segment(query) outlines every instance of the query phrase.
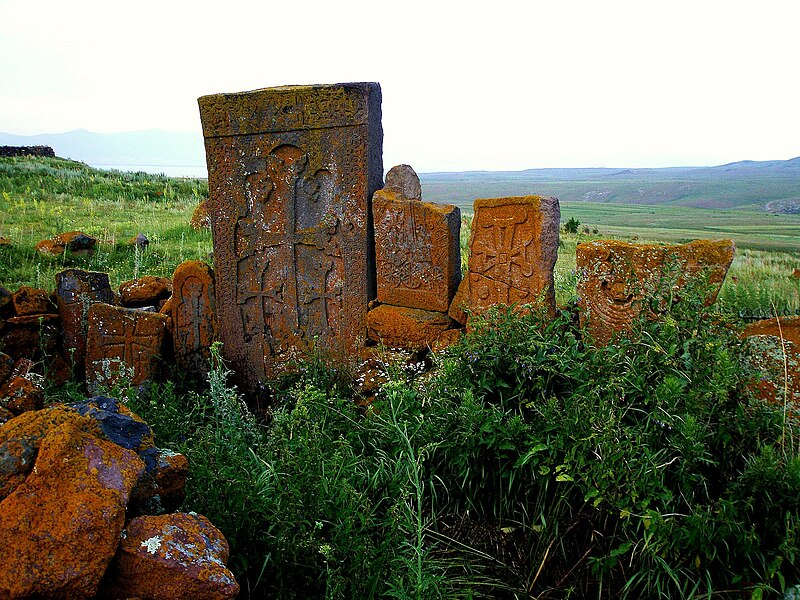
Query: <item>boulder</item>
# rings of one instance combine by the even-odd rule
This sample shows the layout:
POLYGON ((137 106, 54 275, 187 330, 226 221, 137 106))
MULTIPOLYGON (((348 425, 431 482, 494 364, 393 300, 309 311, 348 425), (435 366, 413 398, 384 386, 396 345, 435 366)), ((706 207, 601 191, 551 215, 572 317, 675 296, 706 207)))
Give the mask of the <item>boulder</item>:
POLYGON ((150 276, 145 276, 140 278, 122 283, 120 287, 121 302, 123 306, 133 308, 138 307, 157 306, 163 301, 168 299, 172 293, 172 282, 169 278, 150 276))
POLYGON ((182 454, 163 449, 154 448, 150 451, 140 454, 145 460, 146 470, 134 489, 128 514, 149 514, 153 515, 175 511, 182 504, 185 497, 185 486, 189 472, 189 466, 188 459, 182 454))
POLYGON ((0 407, 4 408, 13 414, 18 415, 24 412, 37 410, 42 408, 44 403, 44 391, 41 387, 24 377, 14 377, 0 387, 0 407))
POLYGON ((387 305, 383 304, 370 311, 367 316, 368 335, 371 340, 383 343, 386 347, 413 350, 420 350, 432 347, 443 333, 452 327, 452 322, 448 315, 444 313, 387 305))
POLYGON ((80 231, 70 232, 59 234, 48 240, 43 240, 37 244, 36 249, 41 253, 56 256, 63 254, 67 249, 71 254, 82 255, 88 255, 92 254, 97 243, 96 239, 80 231))
POLYGON ((90 598, 96 595, 98 587, 119 542, 125 519, 125 511, 131 491, 145 466, 135 453, 92 435, 70 423, 63 423, 47 433, 41 442, 32 472, 0 504, 0 598, 90 598))
POLYGON ((229 555, 229 548, 224 536, 204 517, 191 512, 155 516, 142 516, 131 520, 127 525, 121 539, 117 553, 103 583, 102 597, 118 600, 135 597, 145 600, 219 600, 236 597, 240 587, 225 565, 229 555))
POLYGON ((24 286, 18 289, 11 297, 11 301, 13 306, 15 316, 20 317, 34 315, 53 314, 57 313, 57 308, 51 301, 47 292, 41 289, 24 286))

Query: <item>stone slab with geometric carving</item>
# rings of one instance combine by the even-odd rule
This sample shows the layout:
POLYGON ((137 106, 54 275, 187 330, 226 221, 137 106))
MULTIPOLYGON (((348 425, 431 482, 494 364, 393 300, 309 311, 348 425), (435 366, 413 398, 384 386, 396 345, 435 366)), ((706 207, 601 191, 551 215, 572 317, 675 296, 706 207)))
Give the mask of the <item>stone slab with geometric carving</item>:
POLYGON ((246 393, 257 393, 264 380, 278 374, 287 363, 313 346, 344 355, 365 343, 367 303, 374 298, 374 241, 370 220, 370 197, 382 184, 381 92, 378 83, 352 83, 331 85, 278 87, 240 93, 203 96, 199 100, 207 157, 219 332, 225 354, 246 393))
POLYGON ((557 257, 559 237, 560 209, 558 199, 550 197, 525 196, 475 200, 470 244, 469 276, 469 307, 473 315, 480 314, 493 305, 522 305, 531 304, 543 306, 549 313, 555 313, 555 299, 553 270, 557 257))
POLYGON ((376 248, 377 298, 382 303, 434 311, 446 312, 461 279, 460 248, 460 211, 455 205, 441 205, 404 197, 402 192, 393 191, 387 187, 374 193, 373 204, 376 248))
POLYGON ((639 316, 654 318, 668 309, 670 303, 682 298, 708 305, 714 302, 733 259, 735 248, 732 240, 701 240, 679 245, 635 244, 613 240, 599 240, 577 245, 576 262, 579 275, 577 292, 581 323, 596 344, 606 345, 616 336, 629 334, 639 316))

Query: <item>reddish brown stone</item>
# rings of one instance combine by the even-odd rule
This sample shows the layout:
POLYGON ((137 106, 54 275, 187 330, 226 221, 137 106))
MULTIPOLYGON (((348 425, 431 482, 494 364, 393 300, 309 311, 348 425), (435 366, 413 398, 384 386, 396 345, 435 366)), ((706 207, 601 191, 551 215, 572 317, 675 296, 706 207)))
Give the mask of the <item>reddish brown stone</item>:
POLYGON ((13 306, 11 300, 12 295, 10 291, 0 285, 0 317, 7 317, 12 315, 13 306))
MULTIPOLYGON (((407 198, 396 192, 386 188, 375 192, 373 198, 373 211, 375 227, 377 282, 377 297, 380 302, 412 308, 446 312, 461 279, 460 236, 460 211, 455 205, 440 205, 407 198)), ((415 193, 414 187, 409 181, 410 175, 393 184, 400 189, 410 188, 409 193, 415 193)))
POLYGON ((245 391, 256 394, 262 381, 280 371, 284 364, 314 345, 341 357, 365 343, 367 303, 374 297, 374 242, 369 227, 370 198, 382 181, 380 86, 357 83, 323 86, 293 86, 199 98, 207 155, 219 325, 223 351, 245 391))
POLYGON ((50 300, 48 293, 41 289, 24 286, 12 295, 11 300, 13 306, 15 315, 19 317, 34 315, 40 315, 57 312, 56 308, 50 300))
POLYGON ((796 279, 800 279, 800 268, 796 268, 793 270, 792 277, 792 278, 796 279))
POLYGON ((221 600, 235 597, 240 589, 233 575, 225 566, 229 556, 228 543, 219 531, 204 517, 191 512, 165 515, 137 517, 128 523, 117 552, 103 585, 104 597, 115 598, 129 598, 135 596, 144 600, 221 600))
POLYGON ((152 467, 148 464, 148 469, 138 482, 133 491, 129 513, 142 514, 158 514, 175 511, 183 502, 185 495, 184 489, 189 473, 189 463, 187 458, 181 454, 162 449, 156 449, 152 467))
POLYGON ((475 200, 470 242, 469 275, 469 306, 473 314, 481 314, 492 305, 543 304, 551 314, 555 314, 555 299, 553 270, 557 257, 559 236, 560 208, 557 198, 534 196, 475 200))
POLYGON ((82 380, 85 376, 86 339, 88 324, 88 313, 91 305, 100 302, 111 304, 115 303, 114 293, 111 289, 108 274, 72 269, 60 272, 56 276, 56 299, 62 322, 64 351, 69 361, 74 365, 77 376, 82 380))
POLYGON ((12 247, 13 245, 11 241, 4 237, 0 236, 0 247, 12 247))
POLYGON ((46 357, 52 357, 58 352, 61 333, 58 323, 51 322, 49 318, 44 317, 40 320, 38 315, 33 315, 29 317, 12 318, 20 322, 14 323, 10 319, 0 333, 0 347, 5 352, 16 359, 27 358, 37 362, 41 361, 46 357))
POLYGON ((208 373, 210 357, 210 347, 218 338, 214 273, 210 266, 201 261, 187 261, 178 266, 173 277, 173 294, 160 312, 169 316, 175 361, 178 367, 195 376, 205 377, 208 373))
POLYGON ((449 329, 441 333, 432 346, 433 351, 441 351, 460 342, 464 332, 460 329, 449 329))
POLYGON ((50 239, 40 241, 36 246, 35 249, 42 254, 56 256, 63 254, 65 250, 64 246, 58 244, 50 239))
POLYGON ((461 282, 450 304, 448 311, 448 315, 455 321, 462 325, 466 324, 468 318, 469 304, 469 278, 465 277, 461 282))
POLYGON ((52 430, 42 439, 33 469, 25 481, 0 503, 0 598, 92 598, 96 593, 101 579, 116 549, 124 523, 126 507, 131 490, 145 466, 135 453, 84 432, 66 422, 52 430))
POLYGON ((130 239, 128 243, 141 249, 147 247, 150 242, 148 238, 141 232, 135 236, 130 239))
POLYGON ((206 198, 196 206, 190 221, 190 225, 194 230, 211 229, 211 221, 208 209, 208 201, 206 198))
POLYGON ((577 245, 577 267, 580 273, 577 289, 581 323, 596 344, 606 345, 616 336, 629 334, 633 324, 641 315, 655 319, 668 308, 668 303, 688 295, 708 305, 714 302, 733 258, 735 249, 732 240, 711 241, 703 240, 682 245, 664 246, 600 240, 577 245))
POLYGON ((12 357, 0 351, 0 385, 2 385, 5 381, 9 379, 14 369, 14 361, 12 357))
POLYGON ((97 303, 89 308, 86 368, 87 385, 94 391, 100 384, 107 385, 114 382, 119 375, 121 368, 132 371, 131 385, 139 385, 147 381, 153 381, 158 377, 161 351, 165 333, 167 317, 161 314, 97 303))
POLYGON ((380 305, 368 313, 368 336, 374 341, 383 343, 386 347, 419 350, 432 347, 444 331, 452 327, 452 320, 444 313, 387 305, 380 305))
MULTIPOLYGON (((15 417, 15 415, 6 409, 1 407, 0 408, 0 425, 3 425, 15 417)), ((2 479, 2 475, 0 473, 0 479, 2 479)))
POLYGON ((145 276, 140 278, 122 283, 120 286, 121 305, 128 307, 136 307, 157 306, 160 301, 168 299, 172 293, 172 282, 169 278, 150 276, 145 276))
POLYGON ((44 401, 44 391, 40 387, 24 377, 14 377, 0 387, 0 406, 10 411, 12 414, 17 415, 27 411, 34 411, 43 407, 44 401))
POLYGON ((789 412, 796 423, 800 423, 800 317, 779 317, 781 318, 758 321, 747 326, 742 333, 745 343, 746 371, 751 377, 749 388, 758 396, 768 401, 782 405, 786 402, 789 412))
POLYGON ((48 240, 43 240, 37 244, 36 249, 41 253, 56 256, 63 254, 65 250, 69 250, 71 254, 82 255, 89 255, 93 253, 97 242, 96 239, 80 231, 70 232, 59 234, 48 240))
POLYGON ((6 423, 0 430, 0 501, 25 480, 32 468, 42 439, 53 429, 64 423, 69 423, 85 432, 100 436, 99 426, 95 422, 63 406, 54 406, 42 410, 22 413, 6 423))

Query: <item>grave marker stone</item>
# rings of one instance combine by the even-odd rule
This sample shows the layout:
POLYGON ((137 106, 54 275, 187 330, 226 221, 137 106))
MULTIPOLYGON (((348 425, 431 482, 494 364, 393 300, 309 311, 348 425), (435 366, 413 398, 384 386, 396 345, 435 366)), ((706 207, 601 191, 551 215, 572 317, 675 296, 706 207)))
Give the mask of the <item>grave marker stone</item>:
POLYGON ((374 246, 370 206, 371 194, 382 185, 381 87, 373 82, 315 86, 291 86, 200 97, 199 102, 209 173, 209 202, 214 248, 219 332, 225 356, 236 372, 244 391, 256 394, 262 381, 277 374, 284 364, 313 345, 341 354, 361 346, 365 342, 367 303, 375 296, 374 246))

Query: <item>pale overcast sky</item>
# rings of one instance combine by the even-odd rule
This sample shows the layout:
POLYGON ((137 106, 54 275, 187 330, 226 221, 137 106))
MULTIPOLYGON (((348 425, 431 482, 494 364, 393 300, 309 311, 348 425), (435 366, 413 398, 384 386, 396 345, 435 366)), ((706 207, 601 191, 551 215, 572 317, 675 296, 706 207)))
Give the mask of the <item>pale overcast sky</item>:
POLYGON ((384 164, 409 163, 419 171, 484 169, 509 170, 540 167, 713 165, 744 159, 787 159, 800 155, 800 4, 795 0, 543 1, 514 2, 428 1, 196 0, 83 1, 0 0, 0 131, 21 134, 52 133, 82 128, 103 133, 144 129, 200 130, 197 96, 289 84, 378 81, 383 89, 384 164))

